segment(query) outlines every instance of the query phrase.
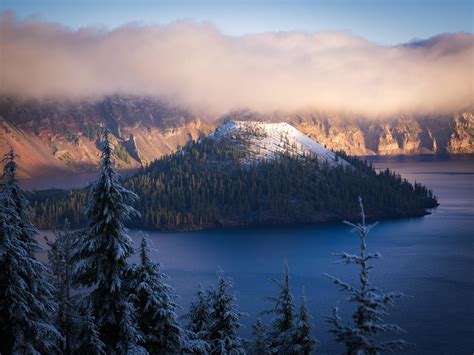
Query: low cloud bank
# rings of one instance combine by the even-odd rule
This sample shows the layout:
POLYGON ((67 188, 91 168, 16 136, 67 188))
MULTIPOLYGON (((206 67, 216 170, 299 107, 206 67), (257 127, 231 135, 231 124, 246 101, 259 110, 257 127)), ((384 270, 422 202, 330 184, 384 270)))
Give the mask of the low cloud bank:
POLYGON ((473 107, 473 89, 474 35, 466 33, 446 34, 429 39, 398 46, 382 46, 345 32, 304 33, 300 32, 266 33, 234 37, 224 35, 211 25, 189 22, 179 22, 164 26, 150 26, 128 25, 111 30, 96 28, 82 28, 74 31, 56 24, 35 20, 19 21, 10 12, 0 16, 0 94, 39 98, 79 98, 116 94, 131 94, 153 96, 167 99, 184 106, 219 114, 242 108, 259 111, 287 111, 315 108, 322 111, 349 112, 365 115, 388 115, 402 113, 448 112, 473 107))

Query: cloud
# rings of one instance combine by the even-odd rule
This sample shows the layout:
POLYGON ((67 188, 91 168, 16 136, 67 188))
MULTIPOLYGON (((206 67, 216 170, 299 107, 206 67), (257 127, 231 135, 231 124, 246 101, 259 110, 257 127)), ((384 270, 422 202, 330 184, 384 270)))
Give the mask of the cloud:
POLYGON ((235 37, 222 34, 213 25, 190 22, 178 22, 164 26, 143 26, 132 24, 110 30, 102 28, 82 28, 75 31, 56 24, 33 20, 19 21, 10 13, 4 13, 0 18, 0 94, 42 98, 54 97, 79 98, 115 94, 136 94, 165 98, 185 106, 220 114, 236 109, 245 108, 258 111, 287 111, 314 108, 324 111, 346 111, 370 115, 388 115, 398 113, 445 112, 473 107, 473 89, 474 35, 465 33, 445 35, 397 46, 382 46, 345 32, 329 32, 309 33, 297 32, 263 33, 235 37))

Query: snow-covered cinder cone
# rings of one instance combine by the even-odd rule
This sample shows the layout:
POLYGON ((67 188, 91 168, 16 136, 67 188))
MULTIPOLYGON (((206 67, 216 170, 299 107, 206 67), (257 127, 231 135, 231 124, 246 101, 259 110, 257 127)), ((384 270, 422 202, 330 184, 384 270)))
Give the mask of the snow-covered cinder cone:
POLYGON ((331 166, 344 165, 348 165, 349 163, 335 154, 294 127, 287 123, 282 122, 278 123, 271 123, 252 121, 228 121, 220 126, 211 136, 216 139, 225 139, 230 141, 241 148, 245 155, 245 161, 250 163, 261 160, 270 160, 286 154, 290 156, 297 157, 311 156, 317 158, 320 163, 326 163, 331 166))
POLYGON ((360 285, 356 286, 351 285, 337 278, 327 275, 341 290, 349 294, 348 301, 356 304, 356 309, 352 316, 353 324, 344 324, 339 314, 337 306, 333 308, 333 314, 325 318, 334 327, 329 331, 334 335, 336 342, 344 344, 346 348, 346 354, 374 355, 383 352, 397 351, 403 348, 406 344, 403 340, 385 341, 378 341, 376 336, 390 332, 402 332, 401 328, 394 324, 383 323, 383 316, 387 315, 387 310, 395 300, 403 296, 401 293, 383 293, 378 289, 372 286, 369 280, 369 272, 373 267, 367 263, 382 256, 378 253, 367 253, 366 246, 366 236, 375 225, 366 225, 364 209, 362 200, 359 196, 359 203, 361 211, 361 223, 355 224, 348 222, 344 222, 353 227, 353 231, 357 232, 360 240, 360 250, 358 255, 344 253, 338 254, 341 263, 358 265, 360 285))

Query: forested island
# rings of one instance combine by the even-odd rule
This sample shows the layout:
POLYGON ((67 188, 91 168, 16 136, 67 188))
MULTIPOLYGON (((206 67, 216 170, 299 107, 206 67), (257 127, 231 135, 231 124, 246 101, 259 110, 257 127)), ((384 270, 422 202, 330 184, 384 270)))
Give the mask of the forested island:
MULTIPOLYGON (((357 218, 357 196, 362 196, 367 206, 367 218, 376 219, 423 216, 427 214, 427 209, 438 205, 436 196, 426 187, 418 183, 412 184, 394 172, 387 170, 378 172, 364 160, 338 153, 335 158, 343 160, 350 164, 329 164, 318 160, 316 156, 292 154, 290 150, 270 160, 248 160, 249 151, 244 140, 237 141, 221 138, 206 137, 197 142, 190 143, 179 152, 162 158, 139 171, 133 176, 123 180, 124 186, 137 194, 139 199, 135 206, 142 216, 128 221, 128 227, 172 231, 180 231, 241 226, 329 222, 357 218)), ((41 229, 59 228, 66 217, 74 227, 83 227, 86 222, 83 210, 87 197, 87 189, 49 190, 33 192, 30 197, 34 223, 41 229)))

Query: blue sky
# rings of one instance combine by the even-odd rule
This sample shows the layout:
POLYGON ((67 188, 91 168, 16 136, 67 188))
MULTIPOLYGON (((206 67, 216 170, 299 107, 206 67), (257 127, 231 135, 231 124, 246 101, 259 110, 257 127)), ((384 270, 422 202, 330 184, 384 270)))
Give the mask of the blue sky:
POLYGON ((20 19, 36 16, 49 21, 58 22, 73 28, 85 26, 104 26, 111 28, 127 23, 134 22, 145 24, 164 24, 183 19, 213 23, 225 34, 236 35, 259 32, 300 30, 310 32, 333 30, 350 32, 381 44, 396 44, 429 37, 443 32, 473 32, 473 2, 468 0, 322 0, 304 1, 300 0, 282 1, 258 0, 239 1, 235 0, 219 1, 187 0, 61 0, 1 0, 0 10, 13 10, 20 19))

